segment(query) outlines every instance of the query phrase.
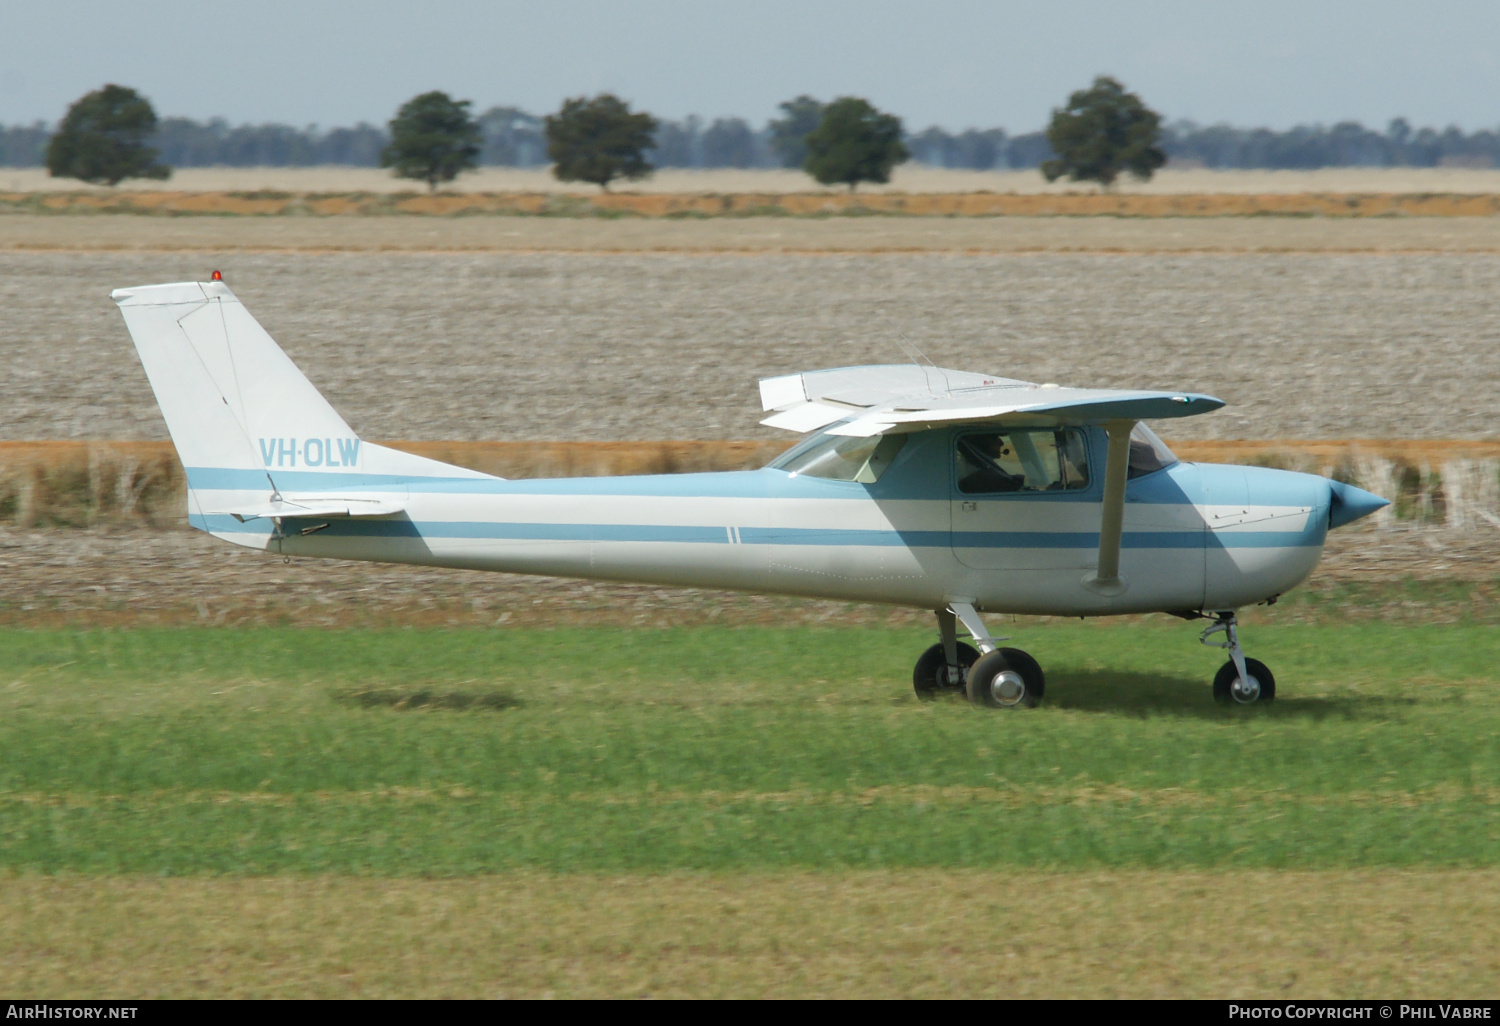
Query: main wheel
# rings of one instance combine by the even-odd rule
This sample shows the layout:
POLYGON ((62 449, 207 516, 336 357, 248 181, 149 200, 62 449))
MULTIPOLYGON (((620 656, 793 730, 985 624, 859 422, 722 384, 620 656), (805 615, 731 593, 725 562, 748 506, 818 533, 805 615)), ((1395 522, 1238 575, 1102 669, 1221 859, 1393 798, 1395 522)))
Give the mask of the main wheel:
POLYGON ((933 700, 941 693, 963 690, 969 669, 980 657, 978 652, 969 645, 961 642, 956 645, 960 673, 956 683, 950 684, 948 680, 946 658, 941 643, 933 645, 923 653, 916 663, 913 674, 913 687, 918 698, 925 701, 933 700))
POLYGON ((982 657, 970 669, 967 682, 967 691, 970 701, 978 706, 997 709, 1035 706, 1044 695, 1045 679, 1040 665, 1027 653, 1019 649, 1001 648, 982 657))
POLYGON ((1249 682, 1242 682, 1233 661, 1226 662, 1216 674, 1213 684, 1213 693, 1216 701, 1226 704, 1247 704, 1264 703, 1274 700, 1276 691, 1275 678, 1264 664, 1258 660, 1246 658, 1245 664, 1249 682))

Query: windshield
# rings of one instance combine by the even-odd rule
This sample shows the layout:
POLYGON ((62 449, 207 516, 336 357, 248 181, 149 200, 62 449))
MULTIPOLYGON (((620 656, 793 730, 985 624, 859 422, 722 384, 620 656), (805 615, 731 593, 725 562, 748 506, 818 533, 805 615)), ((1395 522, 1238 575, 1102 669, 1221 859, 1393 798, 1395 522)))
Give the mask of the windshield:
POLYGON ((1160 470, 1179 462, 1177 458, 1160 438, 1143 423, 1137 423, 1130 436, 1130 452, 1127 479, 1133 479, 1160 470))
POLYGON ((870 484, 877 481, 904 446, 907 436, 903 434, 856 438, 820 434, 786 452, 769 464, 771 468, 805 476, 870 484))

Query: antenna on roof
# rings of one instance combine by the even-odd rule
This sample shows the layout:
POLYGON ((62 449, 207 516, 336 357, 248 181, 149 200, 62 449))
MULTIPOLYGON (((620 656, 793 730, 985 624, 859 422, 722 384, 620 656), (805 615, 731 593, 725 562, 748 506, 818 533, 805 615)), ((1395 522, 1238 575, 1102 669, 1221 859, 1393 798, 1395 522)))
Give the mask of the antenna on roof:
POLYGON ((897 343, 908 356, 912 357, 912 362, 922 369, 928 385, 929 394, 935 394, 929 370, 937 371, 943 379, 945 393, 951 393, 951 386, 942 370, 906 336, 897 323, 882 310, 877 310, 897 336, 897 343))

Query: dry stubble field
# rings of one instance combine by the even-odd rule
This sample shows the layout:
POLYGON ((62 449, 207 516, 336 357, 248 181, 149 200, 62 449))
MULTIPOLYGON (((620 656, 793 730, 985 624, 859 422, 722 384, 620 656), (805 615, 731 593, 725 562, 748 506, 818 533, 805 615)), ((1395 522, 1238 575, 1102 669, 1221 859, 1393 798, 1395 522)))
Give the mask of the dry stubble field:
MULTIPOLYGON (((1473 244, 1491 225, 1429 225, 1395 221, 1359 227, 1358 245, 1326 243, 1346 226, 1270 221, 1183 226, 1080 222, 983 226, 1032 234, 1031 253, 973 242, 974 224, 745 224, 744 246, 724 224, 563 224, 557 244, 528 222, 521 243, 483 245, 476 234, 513 226, 444 221, 422 245, 398 242, 428 225, 379 227, 387 241, 319 245, 302 222, 162 222, 67 218, 47 245, 45 220, 0 223, 1 438, 164 438, 164 430, 107 290, 122 284, 203 276, 215 266, 357 429, 368 436, 423 439, 756 438, 754 377, 823 365, 899 359, 892 335, 902 330, 940 362, 1042 380, 1197 388, 1229 399, 1231 408, 1180 429, 1180 438, 1497 437, 1500 254, 1473 244), (471 241, 443 250, 447 223, 471 241), (594 231, 612 253, 587 252, 594 231)), ((1494 871, 1264 873, 1231 881, 1223 874, 1032 871, 1019 893, 1006 873, 549 876, 510 875, 452 882, 280 878, 159 882, 129 877, 4 878, 6 979, 40 990, 108 984, 114 993, 405 994, 549 993, 1200 994, 1482 993, 1492 981, 1493 920, 1470 897, 1494 892, 1494 871), (534 948, 496 948, 495 922, 523 923, 534 948), (1000 986, 988 968, 998 956, 1031 966, 1021 983, 1000 986), (1239 944, 1205 925, 1229 923, 1257 952, 1247 966, 1239 944), (355 932, 349 909, 376 908, 355 932), (616 926, 592 930, 602 910, 616 926)), ((39 592, 148 594, 163 565, 195 582, 207 623, 254 604, 237 591, 295 590, 309 606, 332 606, 401 589, 406 571, 271 565, 164 534, 5 531, 7 607, 39 592)), ((708 621, 786 619, 776 603, 539 581, 514 604, 558 608, 579 624, 608 609, 616 622, 708 621)), ((519 596, 432 574, 412 604, 468 603, 472 621, 519 596)), ((1496 550, 1479 541, 1405 531, 1407 555, 1452 546, 1480 579, 1496 550)), ((800 613, 801 622, 886 623, 824 605, 800 613)), ((1339 558, 1358 576, 1358 545, 1339 558)), ((1383 571, 1400 577, 1401 548, 1383 571)), ((69 601, 50 604, 68 623, 69 601)))
MULTIPOLYGON (((248 306, 363 436, 411 439, 629 439, 758 438, 755 377, 818 367, 903 360, 897 337, 903 333, 941 364, 1072 385, 1197 388, 1228 400, 1227 410, 1172 427, 1179 438, 1500 438, 1494 399, 1500 379, 1500 252, 1160 252, 905 253, 649 252, 649 238, 622 252, 245 252, 212 246, 212 227, 246 222, 195 219, 202 249, 130 252, 0 250, 0 308, 5 309, 0 438, 165 438, 164 428, 107 292, 121 285, 199 277, 218 267, 248 306)), ((639 233, 801 232, 800 222, 671 222, 639 226, 639 233)), ((58 218, 60 227, 130 221, 148 231, 151 219, 58 218)), ((915 232, 969 231, 968 221, 914 224, 915 232)), ((255 221, 264 230, 307 231, 306 221, 255 221)), ((414 233, 441 219, 410 219, 414 233)), ((1242 226, 1209 222, 1221 236, 1242 226)))
MULTIPOLYGON (((1116 186, 1122 193, 1155 195, 1210 194, 1396 193, 1500 194, 1500 170, 1453 168, 1328 168, 1309 171, 1259 171, 1168 168, 1143 183, 1127 177, 1116 186)), ((420 191, 423 186, 379 168, 325 167, 214 167, 177 169, 169 181, 127 180, 118 191, 158 191, 164 189, 188 191, 377 192, 420 191)), ((862 185, 862 191, 943 194, 983 191, 1024 194, 1093 191, 1093 187, 1063 180, 1049 184, 1038 171, 970 171, 936 168, 910 163, 896 168, 888 186, 862 185)), ((799 193, 819 189, 805 172, 776 169, 663 169, 638 182, 616 184, 616 191, 646 193, 799 193)), ((592 186, 557 181, 548 169, 485 167, 462 176, 444 190, 463 192, 547 192, 594 193, 592 186)), ((0 192, 69 192, 80 187, 76 180, 51 178, 43 168, 0 168, 0 192)))

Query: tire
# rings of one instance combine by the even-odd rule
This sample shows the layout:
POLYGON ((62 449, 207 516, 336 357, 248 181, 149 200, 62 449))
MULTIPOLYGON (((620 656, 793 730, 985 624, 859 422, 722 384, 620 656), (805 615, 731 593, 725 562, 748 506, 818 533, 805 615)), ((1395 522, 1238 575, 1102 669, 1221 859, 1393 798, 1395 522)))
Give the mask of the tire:
POLYGON ((1247 674, 1257 682, 1258 689, 1254 697, 1245 698, 1232 687, 1238 679, 1238 673, 1232 660, 1224 664, 1217 673, 1213 682, 1213 694, 1216 701, 1222 704, 1235 705, 1263 704, 1274 700, 1276 692, 1275 678, 1263 662, 1246 657, 1245 662, 1247 674))
POLYGON ((942 694, 963 691, 968 671, 980 657, 978 652, 968 644, 960 642, 956 645, 960 672, 958 684, 950 686, 946 680, 946 661, 942 644, 933 645, 923 653, 916 663, 913 673, 913 688, 919 700, 930 701, 942 694))
POLYGON ((1003 648, 981 657, 970 670, 967 682, 967 691, 970 701, 977 706, 994 709, 1034 707, 1045 694, 1045 678, 1040 665, 1027 653, 1019 649, 1003 648))

